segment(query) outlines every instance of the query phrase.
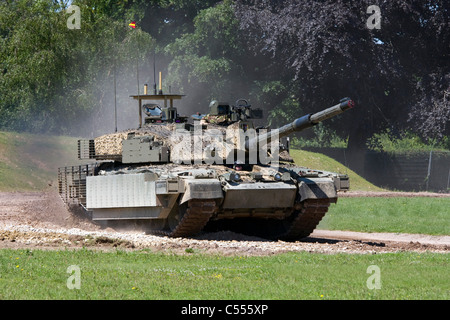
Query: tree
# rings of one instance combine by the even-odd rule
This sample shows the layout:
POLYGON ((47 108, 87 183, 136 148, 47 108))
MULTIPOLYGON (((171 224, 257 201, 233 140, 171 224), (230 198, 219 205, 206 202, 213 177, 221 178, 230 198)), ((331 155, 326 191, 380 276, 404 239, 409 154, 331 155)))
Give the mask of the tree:
MULTIPOLYGON (((81 8, 82 21, 80 30, 71 30, 67 28, 67 19, 69 15, 65 12, 66 4, 48 0, 37 1, 19 0, 12 3, 0 3, 0 71, 0 128, 37 132, 75 134, 97 133, 104 128, 104 124, 113 122, 112 96, 114 69, 118 69, 118 76, 130 83, 129 75, 136 75, 136 59, 141 60, 146 59, 146 54, 154 45, 152 38, 140 29, 131 31, 125 17, 128 12, 125 7, 118 8, 114 2, 109 2, 109 7, 105 2, 93 0, 72 1, 81 8), (115 11, 116 21, 108 15, 115 11), (107 106, 110 111, 104 111, 107 106)), ((110 131, 114 126, 109 126, 110 131)))
MULTIPOLYGON (((296 96, 302 105, 313 111, 337 101, 340 97, 349 96, 356 100, 358 106, 345 121, 330 121, 339 130, 351 130, 349 144, 363 145, 368 135, 385 127, 406 128, 409 113, 411 121, 420 119, 414 109, 424 92, 430 100, 430 86, 442 93, 442 89, 436 89, 437 81, 422 81, 432 72, 440 82, 440 88, 448 88, 448 30, 448 4, 442 0, 418 1, 388 1, 380 4, 381 18, 381 29, 369 29, 366 22, 370 15, 366 11, 373 1, 350 1, 284 0, 280 1, 258 0, 237 0, 235 11, 253 54, 271 57, 269 69, 281 71, 273 74, 284 82, 292 81, 297 90, 296 96)), ((433 119, 448 123, 448 114, 440 112, 433 119)), ((428 128, 433 127, 431 117, 429 122, 421 122, 428 128)), ((420 126, 413 124, 414 129, 419 130, 420 126)), ((430 110, 435 104, 424 107, 430 110)))
POLYGON ((166 47, 165 52, 171 56, 172 60, 169 65, 169 81, 172 85, 189 94, 190 102, 193 107, 190 111, 206 111, 210 99, 226 100, 238 97, 240 92, 247 91, 242 87, 245 82, 241 64, 239 63, 245 48, 240 45, 238 30, 238 22, 235 17, 230 1, 226 0, 212 7, 201 10, 194 19, 194 31, 184 34, 166 47))
POLYGON ((40 0, 17 0, 0 2, 0 128, 57 133, 98 132, 103 124, 112 123, 113 81, 114 73, 120 89, 118 100, 123 117, 136 111, 128 112, 129 94, 136 94, 136 66, 139 66, 139 83, 151 83, 154 55, 159 69, 170 75, 164 77, 165 87, 188 95, 189 112, 206 111, 210 99, 233 101, 238 98, 251 98, 251 103, 265 109, 273 126, 277 126, 305 113, 317 111, 335 103, 342 97, 349 96, 356 100, 357 108, 346 115, 328 122, 339 134, 350 133, 349 145, 364 145, 367 136, 390 127, 393 133, 410 128, 426 137, 438 139, 449 134, 449 62, 448 3, 443 0, 386 1, 379 4, 381 15, 381 29, 369 28, 367 22, 371 14, 367 9, 373 1, 289 0, 209 0, 205 1, 171 0, 128 0, 122 1, 76 0, 71 2, 81 8, 82 30, 68 30, 66 26, 67 15, 64 11, 68 1, 40 0), (139 27, 131 31, 127 24, 134 19, 139 27))

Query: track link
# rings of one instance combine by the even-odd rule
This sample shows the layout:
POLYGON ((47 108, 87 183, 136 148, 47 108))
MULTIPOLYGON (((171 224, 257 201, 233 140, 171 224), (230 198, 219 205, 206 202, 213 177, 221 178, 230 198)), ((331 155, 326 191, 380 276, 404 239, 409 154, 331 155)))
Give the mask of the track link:
POLYGON ((203 229, 211 217, 217 209, 216 201, 212 200, 206 200, 194 199, 188 201, 187 207, 183 214, 181 212, 177 214, 181 216, 178 223, 175 227, 170 230, 161 230, 151 231, 154 233, 171 237, 187 237, 195 235, 203 229))
POLYGON ((302 206, 300 210, 295 211, 293 214, 293 220, 288 224, 285 232, 275 237, 275 238, 290 241, 297 240, 306 237, 311 234, 328 210, 331 203, 332 199, 308 199, 301 203, 302 206))
MULTIPOLYGON (((268 222, 267 229, 273 229, 270 227, 277 223, 282 224, 282 227, 274 228, 278 231, 269 232, 268 238, 290 241, 294 241, 308 236, 316 227, 327 211, 333 199, 309 199, 301 202, 301 208, 293 212, 292 216, 285 220, 268 222)), ((185 210, 181 210, 177 213, 179 221, 172 228, 161 230, 151 230, 151 233, 171 237, 187 237, 192 236, 202 231, 210 219, 218 208, 215 200, 208 200, 195 199, 188 201, 185 210)))

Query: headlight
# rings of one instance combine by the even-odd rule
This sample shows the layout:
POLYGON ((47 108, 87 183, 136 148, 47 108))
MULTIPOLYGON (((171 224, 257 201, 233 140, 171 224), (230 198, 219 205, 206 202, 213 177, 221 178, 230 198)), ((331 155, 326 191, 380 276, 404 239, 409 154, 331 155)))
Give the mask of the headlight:
POLYGON ((230 180, 236 182, 240 180, 241 178, 240 174, 236 172, 234 172, 230 174, 230 180))
POLYGON ((237 182, 241 180, 241 177, 239 173, 235 172, 229 172, 224 175, 225 180, 229 182, 237 182))
POLYGON ((276 173, 274 176, 275 181, 281 181, 282 175, 280 173, 276 173))
POLYGON ((285 181, 285 182, 290 180, 291 178, 291 176, 289 172, 285 172, 281 173, 280 172, 276 172, 272 174, 272 175, 275 181, 285 181))

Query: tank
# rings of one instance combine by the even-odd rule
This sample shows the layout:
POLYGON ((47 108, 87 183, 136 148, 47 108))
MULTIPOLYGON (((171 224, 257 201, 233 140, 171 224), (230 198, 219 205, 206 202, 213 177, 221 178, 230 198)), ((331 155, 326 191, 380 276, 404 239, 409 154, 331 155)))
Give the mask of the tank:
POLYGON ((353 101, 347 97, 334 106, 319 112, 305 115, 277 129, 272 130, 254 125, 254 120, 263 118, 262 110, 251 106, 245 99, 238 99, 234 105, 225 102, 211 101, 208 114, 195 114, 190 117, 180 116, 173 102, 182 99, 184 95, 172 94, 148 94, 131 96, 138 104, 139 121, 137 129, 107 134, 94 139, 78 141, 78 158, 87 161, 85 165, 59 168, 58 177, 59 195, 70 208, 78 207, 95 222, 114 227, 125 226, 142 229, 147 232, 172 237, 191 237, 204 230, 229 230, 270 239, 297 240, 308 236, 326 213, 330 205, 337 202, 338 192, 350 189, 348 175, 301 167, 294 164, 289 154, 289 134, 304 130, 354 107, 353 101))

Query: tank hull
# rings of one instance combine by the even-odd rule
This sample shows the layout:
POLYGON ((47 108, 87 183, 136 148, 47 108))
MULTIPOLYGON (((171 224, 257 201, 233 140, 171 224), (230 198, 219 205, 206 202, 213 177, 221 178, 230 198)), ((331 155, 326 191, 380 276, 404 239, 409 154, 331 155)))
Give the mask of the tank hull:
POLYGON ((61 196, 69 205, 71 200, 82 205, 93 221, 122 227, 137 221, 149 232, 174 237, 186 237, 193 236, 206 228, 223 228, 274 239, 296 240, 307 236, 311 233, 327 211, 330 204, 337 202, 337 190, 348 188, 348 176, 312 170, 291 165, 281 166, 275 169, 271 167, 255 166, 252 171, 239 171, 239 179, 229 179, 236 172, 223 166, 210 166, 206 169, 194 169, 190 166, 167 165, 163 166, 150 166, 110 168, 104 165, 96 168, 88 167, 78 176, 73 174, 74 167, 60 169, 59 182, 61 196))

